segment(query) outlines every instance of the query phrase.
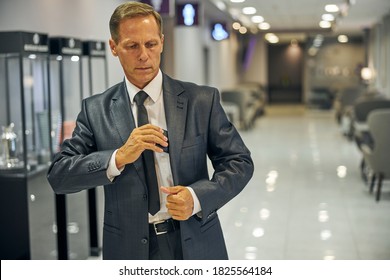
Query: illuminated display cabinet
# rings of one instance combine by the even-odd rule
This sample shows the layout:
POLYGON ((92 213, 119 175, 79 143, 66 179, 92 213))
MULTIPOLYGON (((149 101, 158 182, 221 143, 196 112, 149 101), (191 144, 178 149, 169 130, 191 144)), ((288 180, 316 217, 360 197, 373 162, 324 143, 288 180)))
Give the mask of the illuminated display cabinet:
MULTIPOLYGON (((50 51, 50 93, 51 121, 50 126, 51 134, 51 151, 53 155, 59 151, 60 146, 64 140, 70 138, 75 127, 77 116, 81 109, 81 101, 83 97, 82 66, 82 41, 78 39, 65 37, 49 37, 50 51)), ((86 259, 89 255, 89 238, 87 192, 83 191, 78 193, 63 195, 56 195, 58 243, 59 259, 86 259)))
POLYGON ((48 36, 44 34, 17 31, 19 32, 0 32, 0 110, 1 138, 0 149, 0 192, 1 202, 0 219, 1 227, 0 240, 1 244, 0 255, 1 259, 57 259, 55 220, 55 203, 54 194, 46 179, 46 175, 50 161, 50 154, 49 77, 49 55, 48 36))
MULTIPOLYGON (((83 89, 84 97, 103 92, 107 89, 108 85, 107 58, 106 60, 106 44, 102 41, 83 41, 83 60, 82 66, 83 70, 82 74, 83 78, 83 89)), ((92 256, 99 256, 101 251, 102 242, 101 241, 103 225, 104 197, 103 188, 99 187, 88 190, 88 202, 89 232, 90 254, 92 256)))

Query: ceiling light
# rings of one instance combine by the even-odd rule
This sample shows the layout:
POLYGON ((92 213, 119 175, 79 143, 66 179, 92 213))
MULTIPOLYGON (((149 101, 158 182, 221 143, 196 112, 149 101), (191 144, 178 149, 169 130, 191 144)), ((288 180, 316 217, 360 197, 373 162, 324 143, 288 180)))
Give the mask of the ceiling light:
MULTIPOLYGON (((279 38, 273 33, 267 33, 265 36, 265 38, 268 42, 273 43, 277 43, 279 42, 279 38)), ((276 177, 271 177, 270 176, 266 179, 270 179, 273 178, 275 181, 276 177)))
POLYGON ((253 16, 251 19, 253 23, 260 23, 264 21, 264 18, 262 16, 256 15, 257 16, 253 16))
POLYGON ((244 7, 242 10, 242 12, 246 15, 250 15, 255 14, 257 10, 253 7, 244 7))
POLYGON ((229 0, 233 3, 241 3, 245 2, 245 0, 229 0))
POLYGON ((319 26, 322 28, 330 28, 331 27, 331 23, 328 21, 320 21, 319 26))
POLYGON ((328 12, 337 12, 339 11, 339 7, 336 5, 334 4, 330 4, 325 6, 325 10, 328 12))
POLYGON ((242 34, 246 34, 247 32, 247 28, 245 26, 241 26, 239 29, 239 32, 242 34))
POLYGON ((263 228, 257 227, 259 228, 255 228, 252 233, 253 236, 257 238, 260 237, 264 236, 264 232, 265 233, 263 228))
POLYGON ((233 29, 235 30, 239 30, 239 29, 241 26, 242 25, 238 22, 234 22, 232 25, 233 29))
POLYGON ((348 37, 345 35, 339 35, 338 37, 338 41, 341 43, 347 43, 348 41, 348 37))
POLYGON ((322 20, 327 21, 334 21, 335 18, 334 15, 330 14, 323 14, 322 16, 322 20))
POLYGON ((361 76, 363 80, 367 82, 371 80, 373 78, 374 74, 373 70, 371 68, 367 67, 363 67, 361 70, 361 76))
POLYGON ((73 56, 71 56, 71 61, 74 62, 78 62, 80 59, 80 57, 75 55, 73 56))
POLYGON ((270 29, 270 24, 266 22, 263 22, 258 25, 259 29, 263 30, 267 30, 270 29))

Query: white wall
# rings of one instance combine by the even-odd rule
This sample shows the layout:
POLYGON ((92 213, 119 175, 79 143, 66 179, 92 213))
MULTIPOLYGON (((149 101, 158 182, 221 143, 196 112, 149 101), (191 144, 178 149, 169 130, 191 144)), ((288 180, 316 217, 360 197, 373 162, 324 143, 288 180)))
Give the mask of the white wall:
POLYGON ((252 58, 248 67, 242 74, 242 82, 255 82, 260 84, 264 86, 268 86, 268 52, 267 45, 262 34, 255 37, 256 41, 255 49, 252 58))
POLYGON ((174 31, 174 47, 175 51, 174 60, 174 77, 181 80, 186 81, 190 81, 199 84, 205 84, 205 77, 204 72, 205 66, 204 62, 202 29, 199 27, 176 27, 174 31))
POLYGON ((236 57, 238 48, 236 39, 233 33, 229 40, 219 41, 210 41, 208 48, 209 48, 209 60, 208 64, 209 70, 209 84, 221 90, 232 88, 238 83, 237 66, 237 61, 236 57))

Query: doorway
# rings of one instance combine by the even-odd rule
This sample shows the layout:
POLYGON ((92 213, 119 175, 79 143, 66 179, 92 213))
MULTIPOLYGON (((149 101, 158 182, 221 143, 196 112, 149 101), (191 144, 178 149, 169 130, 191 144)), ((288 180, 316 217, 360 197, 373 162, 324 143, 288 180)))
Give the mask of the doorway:
POLYGON ((296 42, 291 43, 275 44, 276 45, 268 44, 268 51, 269 56, 268 65, 268 76, 269 94, 268 99, 270 103, 303 103, 303 88, 302 84, 303 78, 303 52, 304 46, 296 42))

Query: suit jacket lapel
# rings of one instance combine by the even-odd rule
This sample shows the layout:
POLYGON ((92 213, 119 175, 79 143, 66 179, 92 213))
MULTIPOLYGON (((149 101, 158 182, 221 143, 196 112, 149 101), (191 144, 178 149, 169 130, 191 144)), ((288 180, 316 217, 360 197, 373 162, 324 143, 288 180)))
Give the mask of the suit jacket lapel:
POLYGON ((178 183, 178 172, 180 165, 180 152, 182 148, 183 140, 184 136, 186 119, 187 113, 187 107, 188 99, 183 95, 184 89, 177 83, 164 74, 163 77, 163 92, 165 112, 168 131, 169 143, 169 151, 171 167, 174 184, 177 185, 178 183))
POLYGON ((118 91, 113 97, 110 109, 114 122, 114 124, 121 138, 122 144, 126 142, 131 132, 135 128, 135 124, 132 112, 131 111, 130 103, 126 88, 125 87, 125 83, 123 82, 118 91))
MULTIPOLYGON (((125 144, 128 138, 135 127, 135 123, 131 109, 129 98, 125 85, 125 82, 123 82, 118 91, 112 99, 110 110, 112 116, 114 121, 114 125, 119 133, 122 143, 125 144)), ((141 157, 133 163, 138 173, 144 182, 145 177, 140 175, 143 174, 143 169, 141 157)))

